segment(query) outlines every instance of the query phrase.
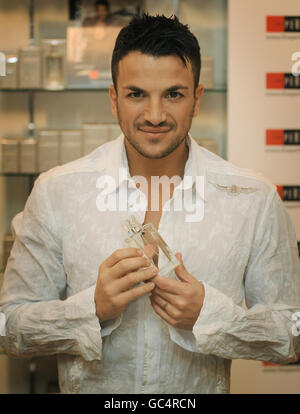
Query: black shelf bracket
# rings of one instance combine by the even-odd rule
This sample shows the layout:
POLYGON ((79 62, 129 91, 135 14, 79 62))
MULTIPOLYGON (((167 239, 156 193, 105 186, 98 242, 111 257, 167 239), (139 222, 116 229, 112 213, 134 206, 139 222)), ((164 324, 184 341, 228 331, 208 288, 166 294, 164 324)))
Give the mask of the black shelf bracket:
POLYGON ((34 22, 34 16, 35 6, 35 2, 34 0, 30 0, 29 11, 29 20, 30 28, 29 26, 30 32, 29 31, 30 44, 33 45, 34 45, 35 41, 34 22))

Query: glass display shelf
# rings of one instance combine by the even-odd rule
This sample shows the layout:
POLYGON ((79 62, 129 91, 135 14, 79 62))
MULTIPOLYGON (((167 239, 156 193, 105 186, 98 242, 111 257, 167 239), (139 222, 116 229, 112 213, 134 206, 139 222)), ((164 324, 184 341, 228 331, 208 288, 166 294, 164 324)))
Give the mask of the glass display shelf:
MULTIPOLYGON (((108 91, 108 85, 107 87, 95 88, 68 88, 59 90, 37 89, 0 89, 0 92, 52 92, 56 93, 67 92, 91 92, 104 91, 108 91)), ((225 86, 218 86, 211 89, 205 89, 205 93, 226 93, 227 91, 227 87, 225 86)))
POLYGON ((35 173, 8 173, 0 172, 0 176, 7 177, 15 177, 22 176, 26 177, 28 176, 32 177, 37 176, 40 174, 41 174, 41 172, 35 173))
POLYGON ((221 87, 216 87, 209 89, 204 88, 204 93, 208 92, 209 93, 227 93, 227 87, 225 86, 219 86, 221 87))
POLYGON ((94 92, 101 91, 108 91, 108 86, 104 86, 106 87, 92 88, 67 88, 58 90, 42 89, 19 89, 21 88, 15 89, 0 89, 0 92, 52 92, 56 93, 65 92, 91 92, 96 91, 94 92))

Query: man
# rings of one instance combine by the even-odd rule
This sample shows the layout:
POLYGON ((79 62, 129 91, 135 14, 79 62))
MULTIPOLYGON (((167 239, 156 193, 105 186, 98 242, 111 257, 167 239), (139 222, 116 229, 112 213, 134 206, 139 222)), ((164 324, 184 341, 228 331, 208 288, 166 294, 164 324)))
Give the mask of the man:
POLYGON ((291 315, 300 308, 300 276, 294 230, 274 186, 255 173, 236 167, 198 146, 188 133, 193 117, 197 115, 204 86, 199 84, 200 52, 198 42, 188 29, 175 18, 145 16, 132 21, 118 36, 112 58, 113 85, 109 90, 113 113, 118 119, 124 135, 102 146, 83 158, 41 174, 36 183, 23 212, 15 217, 12 224, 16 238, 6 270, 0 301, 0 310, 6 317, 6 333, 3 343, 8 354, 28 356, 58 354, 60 391, 67 393, 228 393, 231 360, 235 358, 255 359, 278 363, 295 362, 299 355, 299 338, 292 333, 291 315), (153 267, 137 248, 126 246, 121 222, 134 212, 141 223, 153 222, 181 263, 169 277, 160 276, 161 257, 153 267), (170 193, 166 195, 161 187, 153 191, 153 177, 179 178, 180 184, 170 186, 170 193), (99 199, 108 199, 108 208, 101 211, 99 199), (174 205, 184 198, 183 209, 175 209, 174 205), (116 184, 103 188, 104 178, 116 184), (204 214, 191 214, 200 207, 204 214), (244 297, 248 310, 242 307, 244 297), (116 198, 120 203, 113 209, 116 198), (148 203, 139 202, 144 197, 148 203))
POLYGON ((83 22, 83 26, 101 26, 106 25, 108 21, 109 15, 110 6, 108 1, 106 0, 100 0, 96 1, 95 6, 96 16, 92 17, 87 17, 83 22))

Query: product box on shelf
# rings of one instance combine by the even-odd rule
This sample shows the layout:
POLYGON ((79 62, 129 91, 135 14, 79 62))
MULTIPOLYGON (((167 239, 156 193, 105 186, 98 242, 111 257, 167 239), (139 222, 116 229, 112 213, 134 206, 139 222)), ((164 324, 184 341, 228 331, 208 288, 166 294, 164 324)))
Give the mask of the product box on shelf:
POLYGON ((17 51, 9 51, 11 52, 6 52, 4 53, 5 57, 6 67, 6 76, 0 76, 0 89, 17 89, 18 85, 18 69, 19 55, 17 51))
POLYGON ((67 80, 68 88, 101 88, 106 87, 111 81, 111 57, 117 35, 121 29, 121 26, 115 25, 109 25, 105 26, 85 27, 68 27, 67 32, 67 80))
POLYGON ((66 39, 42 39, 41 43, 43 59, 43 88, 47 90, 63 90, 65 87, 65 71, 66 39))
POLYGON ((82 134, 82 130, 77 130, 60 130, 60 163, 63 164, 72 161, 81 157, 83 152, 82 134))
POLYGON ((84 123, 83 126, 83 156, 91 152, 99 146, 110 140, 111 140, 111 129, 110 124, 101 123, 84 123))
POLYGON ((119 124, 110 124, 111 136, 110 140, 111 138, 112 140, 118 137, 122 132, 121 128, 120 128, 119 124))
POLYGON ((14 241, 13 236, 12 234, 6 233, 8 234, 4 234, 3 241, 3 250, 2 265, 3 269, 5 269, 13 244, 14 241))
POLYGON ((33 174, 38 172, 37 165, 37 140, 33 138, 26 138, 28 139, 24 139, 20 140, 20 148, 19 146, 20 154, 20 173, 28 173, 33 174))
POLYGON ((201 66, 200 83, 204 84, 205 89, 213 89, 214 87, 214 58, 210 56, 206 56, 204 55, 202 56, 201 57, 201 66))
POLYGON ((20 50, 19 71, 19 89, 38 89, 42 87, 42 69, 41 48, 38 46, 28 46, 20 50))
POLYGON ((195 140, 198 144, 199 145, 212 152, 218 155, 218 143, 216 139, 210 138, 194 138, 195 140))
POLYGON ((38 133, 38 141, 37 145, 38 161, 38 171, 42 172, 59 165, 59 131, 57 130, 47 129, 49 130, 40 130, 38 133))
POLYGON ((8 138, 10 139, 2 139, 1 141, 2 163, 2 172, 5 173, 18 173, 19 171, 19 141, 18 139, 14 139, 8 138))

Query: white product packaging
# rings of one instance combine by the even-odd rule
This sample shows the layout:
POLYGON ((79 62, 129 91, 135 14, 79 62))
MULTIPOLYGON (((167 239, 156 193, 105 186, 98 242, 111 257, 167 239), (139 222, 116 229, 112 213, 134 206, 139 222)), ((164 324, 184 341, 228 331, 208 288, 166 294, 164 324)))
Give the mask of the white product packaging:
POLYGON ((2 172, 5 173, 18 173, 19 171, 19 140, 15 139, 2 139, 1 141, 2 163, 2 172))
POLYGON ((106 124, 104 123, 100 124, 94 123, 87 123, 83 125, 83 156, 91 152, 98 147, 111 139, 111 131, 110 124, 106 124))
POLYGON ((19 80, 19 89, 38 89, 42 87, 42 69, 41 48, 37 46, 30 46, 20 50, 19 80))
POLYGON ((70 162, 81 157, 83 152, 82 149, 82 130, 60 130, 60 163, 63 164, 70 162))
POLYGON ((58 165, 59 165, 59 130, 40 130, 38 134, 38 171, 40 172, 48 170, 58 165))
POLYGON ((37 140, 33 138, 30 138, 26 139, 20 140, 20 173, 29 173, 33 174, 38 172, 37 167, 37 140))

